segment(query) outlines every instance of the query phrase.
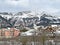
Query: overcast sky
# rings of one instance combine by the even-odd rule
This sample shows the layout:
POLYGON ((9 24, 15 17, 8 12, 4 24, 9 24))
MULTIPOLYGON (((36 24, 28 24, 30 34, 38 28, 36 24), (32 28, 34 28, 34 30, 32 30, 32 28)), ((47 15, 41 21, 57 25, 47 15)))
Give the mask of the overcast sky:
POLYGON ((28 10, 39 10, 48 12, 56 14, 60 14, 60 0, 0 0, 0 13, 1 11, 10 12, 16 12, 28 10))

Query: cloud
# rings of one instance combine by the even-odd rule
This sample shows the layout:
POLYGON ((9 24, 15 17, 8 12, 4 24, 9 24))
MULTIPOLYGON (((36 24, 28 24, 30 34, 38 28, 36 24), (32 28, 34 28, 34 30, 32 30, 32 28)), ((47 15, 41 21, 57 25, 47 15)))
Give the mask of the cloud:
POLYGON ((4 12, 17 12, 25 10, 28 10, 29 4, 29 0, 16 0, 18 1, 14 0, 0 0, 0 13, 2 10, 2 12, 6 11, 4 12))
POLYGON ((29 0, 5 0, 5 3, 11 6, 17 6, 20 7, 18 6, 27 7, 29 4, 29 0))
POLYGON ((45 11, 49 13, 55 13, 55 14, 60 11, 60 5, 59 7, 60 3, 60 0, 37 0, 33 1, 31 0, 31 4, 29 5, 32 7, 29 7, 33 10, 38 10, 45 11))
POLYGON ((3 10, 7 11, 7 10, 11 11, 15 11, 16 9, 16 11, 29 10, 38 10, 45 11, 51 13, 55 13, 56 15, 59 11, 60 13, 60 0, 0 0, 0 10, 1 10, 5 11, 3 10), (3 3, 3 4, 2 5, 2 3, 3 3))

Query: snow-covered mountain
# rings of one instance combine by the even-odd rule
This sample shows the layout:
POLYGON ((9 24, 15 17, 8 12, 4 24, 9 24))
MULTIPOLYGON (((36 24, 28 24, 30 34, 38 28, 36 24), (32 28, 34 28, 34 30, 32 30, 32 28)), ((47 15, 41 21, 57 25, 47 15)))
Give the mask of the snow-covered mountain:
POLYGON ((23 27, 27 26, 28 27, 33 27, 34 24, 38 24, 41 23, 39 24, 43 23, 41 24, 50 23, 60 23, 60 17, 56 17, 46 13, 41 13, 33 11, 21 11, 23 12, 14 13, 16 14, 11 13, 3 12, 4 13, 0 12, 0 16, 1 16, 7 20, 12 26, 17 27, 23 26, 23 27))
POLYGON ((0 16, 1 16, 6 19, 9 20, 12 16, 13 14, 12 13, 4 12, 0 12, 0 16))
POLYGON ((23 12, 19 12, 14 15, 14 17, 17 17, 26 18, 29 17, 27 18, 34 17, 39 17, 41 15, 36 12, 32 11, 21 11, 23 12))
POLYGON ((21 23, 23 26, 28 26, 32 27, 33 23, 37 23, 39 21, 39 17, 40 17, 36 12, 32 11, 21 11, 23 12, 19 12, 15 14, 6 12, 0 12, 0 16, 3 18, 4 18, 8 21, 10 21, 8 22, 12 24, 10 25, 16 26, 20 26, 21 23))

